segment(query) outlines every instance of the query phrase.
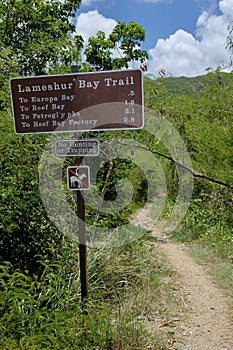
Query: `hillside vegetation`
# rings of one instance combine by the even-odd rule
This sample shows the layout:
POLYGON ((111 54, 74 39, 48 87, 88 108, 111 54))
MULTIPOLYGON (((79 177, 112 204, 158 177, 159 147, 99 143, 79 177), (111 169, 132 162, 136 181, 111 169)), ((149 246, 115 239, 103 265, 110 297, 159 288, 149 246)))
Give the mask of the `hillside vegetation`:
MULTIPOLYGON (((139 321, 144 309, 150 310, 150 303, 155 302, 159 312, 163 313, 169 293, 165 293, 163 279, 171 274, 158 252, 151 249, 151 238, 145 230, 128 225, 126 235, 137 230, 141 238, 122 247, 105 249, 97 248, 88 249, 88 267, 90 298, 87 304, 88 313, 82 313, 80 298, 78 245, 57 229, 48 217, 40 197, 38 178, 38 164, 48 139, 47 135, 14 135, 8 79, 3 79, 0 93, 1 161, 0 257, 0 348, 5 350, 18 349, 71 349, 131 350, 142 349, 164 350, 169 348, 162 333, 151 339, 139 321), (147 297, 142 304, 138 303, 137 296, 143 290, 147 297), (133 303, 126 309, 124 302, 130 299, 133 303)), ((153 79, 145 76, 145 106, 156 114, 168 119, 179 133, 189 152, 193 167, 184 171, 192 172, 194 179, 194 189, 189 208, 182 222, 172 234, 173 238, 190 244, 196 257, 214 266, 212 271, 218 275, 219 283, 229 291, 233 291, 232 280, 233 239, 232 225, 233 221, 232 179, 233 171, 233 143, 232 139, 233 119, 232 93, 233 89, 233 75, 216 71, 201 77, 153 79)), ((141 170, 125 160, 115 160, 113 170, 107 184, 106 179, 111 163, 104 164, 98 175, 98 189, 100 194, 106 183, 105 200, 114 200, 116 182, 125 177, 133 179, 134 195, 130 205, 117 216, 102 214, 97 224, 106 227, 121 225, 129 220, 129 216, 145 204, 147 193, 147 180, 141 170)), ((139 131, 115 132, 115 137, 120 136, 140 142, 153 151, 154 159, 159 161, 165 174, 168 194, 162 216, 167 217, 177 195, 178 178, 173 160, 164 157, 168 150, 155 139, 151 139, 144 129, 139 131)), ((112 137, 110 132, 86 133, 85 137, 98 137, 101 142, 112 137)), ((88 222, 93 222, 97 213, 88 205, 86 214, 88 222)), ((74 201, 74 194, 69 194, 71 206, 74 201)), ((66 159, 65 166, 69 165, 72 160, 66 159)), ((156 204, 152 204, 152 210, 156 211, 156 204)))
MULTIPOLYGON (((233 214, 232 190, 233 168, 233 144, 232 137, 233 115, 232 98, 233 78, 232 73, 210 72, 204 76, 189 78, 182 77, 152 80, 146 80, 146 103, 150 108, 154 108, 169 119, 182 136, 192 160, 193 173, 195 177, 193 197, 188 212, 179 228, 173 234, 174 238, 192 243, 193 252, 198 259, 203 259, 208 262, 222 263, 222 259, 231 265, 233 251, 232 212, 233 214)), ((232 270, 229 266, 224 273, 232 288, 232 270)))

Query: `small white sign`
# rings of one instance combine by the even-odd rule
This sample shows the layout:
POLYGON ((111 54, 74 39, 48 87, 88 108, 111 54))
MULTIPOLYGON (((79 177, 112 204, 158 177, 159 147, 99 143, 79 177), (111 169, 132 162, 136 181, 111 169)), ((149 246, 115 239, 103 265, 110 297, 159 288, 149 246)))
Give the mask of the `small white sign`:
POLYGON ((57 140, 55 143, 55 152, 56 156, 62 157, 83 156, 98 156, 99 154, 99 141, 96 139, 79 139, 75 140, 73 139, 71 140, 57 140))

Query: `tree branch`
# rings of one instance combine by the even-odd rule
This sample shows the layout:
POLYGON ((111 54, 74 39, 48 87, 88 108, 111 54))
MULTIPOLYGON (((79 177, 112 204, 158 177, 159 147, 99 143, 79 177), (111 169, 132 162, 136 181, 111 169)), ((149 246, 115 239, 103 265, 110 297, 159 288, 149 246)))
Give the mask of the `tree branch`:
MULTIPOLYGON (((233 189, 233 185, 231 185, 223 181, 210 177, 198 172, 187 166, 181 162, 168 155, 163 153, 156 150, 150 149, 150 148, 145 146, 141 146, 137 145, 136 147, 141 149, 150 151, 151 153, 159 155, 167 159, 177 165, 186 170, 194 176, 192 177, 200 178, 219 184, 228 188, 233 189)), ((123 145, 124 145, 128 146, 122 142, 118 141, 123 145)))

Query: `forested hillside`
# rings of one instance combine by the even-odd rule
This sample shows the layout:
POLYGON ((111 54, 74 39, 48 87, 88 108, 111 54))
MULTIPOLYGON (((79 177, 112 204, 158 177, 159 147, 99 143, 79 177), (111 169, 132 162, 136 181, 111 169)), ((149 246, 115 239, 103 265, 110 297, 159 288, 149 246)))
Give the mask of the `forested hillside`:
POLYGON ((177 237, 183 240, 199 240, 215 247, 217 251, 227 255, 232 255, 232 178, 233 172, 232 145, 232 132, 233 112, 231 100, 233 79, 231 74, 219 72, 210 72, 204 76, 192 78, 178 78, 158 79, 154 81, 147 80, 145 94, 146 104, 168 118, 178 130, 185 142, 192 160, 192 172, 195 178, 193 197, 188 214, 184 220, 182 229, 177 231, 177 237))
POLYGON ((191 155, 193 154, 192 160, 195 170, 207 176, 212 177, 222 181, 231 186, 232 174, 232 159, 230 155, 232 150, 231 133, 233 111, 231 104, 232 74, 216 72, 203 76, 192 78, 187 78, 183 77, 177 78, 158 79, 154 81, 147 80, 145 95, 146 103, 150 108, 154 108, 169 119, 179 131, 185 141, 191 155))
MULTIPOLYGON (((37 347, 46 326, 47 337, 55 326, 58 332, 64 332, 63 324, 67 321, 66 313, 80 312, 79 308, 78 251, 71 241, 60 232, 48 218, 40 198, 38 179, 38 163, 48 137, 41 135, 30 135, 18 136, 14 134, 8 88, 2 93, 1 124, 1 232, 0 243, 2 296, 1 300, 1 331, 3 335, 2 349, 14 349, 20 341, 27 345, 29 350, 37 347), (62 317, 62 323, 55 318, 62 317), (31 313, 35 308, 36 316, 31 313)), ((232 230, 232 126, 233 122, 232 99, 233 78, 231 74, 214 72, 203 77, 178 79, 174 78, 151 80, 145 76, 145 106, 160 116, 164 116, 170 120, 183 139, 191 157, 193 168, 185 171, 191 171, 194 177, 194 189, 189 209, 181 223, 172 234, 177 240, 192 242, 205 249, 205 260, 212 261, 219 259, 227 264, 231 264, 233 247, 232 230), (194 87, 191 94, 190 87, 194 87)), ((91 261, 89 269, 91 297, 98 301, 106 297, 115 302, 115 292, 123 299, 124 289, 121 280, 125 278, 133 286, 142 272, 131 276, 130 269, 140 263, 140 254, 138 249, 142 249, 147 239, 145 235, 145 239, 120 249, 114 247, 110 252, 91 250, 88 257, 91 261), (128 266, 127 254, 129 248, 133 256, 137 250, 137 261, 133 259, 128 266), (115 254, 120 254, 127 269, 122 268, 115 254), (107 262, 111 253, 111 267, 107 262)), ((168 189, 167 204, 161 215, 167 216, 176 196, 177 186, 176 170, 172 159, 166 159, 163 155, 166 150, 156 140, 150 141, 142 130, 127 132, 127 138, 139 140, 147 147, 153 147, 154 155, 162 165, 166 179, 168 189)), ((130 207, 118 217, 102 216, 99 224, 112 226, 124 223, 128 216, 145 203, 146 189, 146 178, 140 183, 135 182, 134 187, 138 190, 130 207)), ((134 171, 131 163, 116 163, 106 194, 110 200, 114 193, 114 182, 134 171)), ((87 344, 98 344, 101 339, 110 344, 115 341, 110 324, 103 324, 102 335, 95 340, 87 340, 87 344)), ((45 346, 55 347, 56 341, 60 348, 65 348, 66 336, 59 334, 52 340, 44 340, 45 346)), ((106 170, 102 170, 99 180, 100 191, 106 180, 106 170)), ((88 133, 103 140, 109 137, 107 132, 95 133, 88 133)), ((96 214, 88 205, 87 212, 87 219, 92 221, 96 214)), ((87 327, 95 333, 98 327, 95 322, 87 327)), ((220 277, 231 281, 233 273, 228 269, 228 275, 220 277)), ((90 312, 99 314, 108 312, 98 308, 90 312)), ((79 348, 79 340, 75 339, 73 348, 79 348)), ((126 133, 119 131, 118 135, 126 133)), ((70 338, 74 336, 71 331, 70 338)))
POLYGON ((233 74, 220 71, 208 71, 206 75, 193 78, 179 77, 155 78, 144 71, 145 128, 139 130, 88 132, 83 133, 83 137, 99 139, 101 148, 100 166, 90 188, 99 195, 97 205, 91 191, 85 196, 90 198, 85 208, 87 231, 88 237, 93 237, 96 232, 104 232, 104 244, 110 228, 113 239, 118 227, 123 227, 121 234, 123 244, 117 246, 101 244, 87 248, 88 266, 89 298, 84 306, 80 299, 79 246, 76 233, 72 236, 67 233, 69 210, 63 211, 63 195, 73 214, 77 211, 76 192, 67 190, 66 167, 74 164, 74 158, 65 158, 60 170, 62 181, 47 182, 46 192, 41 191, 41 173, 54 169, 54 148, 48 152, 47 144, 52 142, 48 134, 16 135, 14 131, 9 83, 11 77, 62 74, 70 73, 73 61, 83 71, 96 70, 127 68, 130 61, 143 61, 148 56, 146 52, 132 49, 132 41, 126 36, 134 34, 133 48, 146 37, 144 30, 133 22, 127 25, 121 21, 114 29, 109 42, 100 31, 98 37, 89 41, 90 62, 81 62, 82 37, 74 35, 75 27, 70 21, 81 2, 77 0, 57 2, 41 1, 14 2, 3 0, 0 5, 0 159, 1 163, 0 184, 1 201, 0 214, 0 350, 22 349, 127 350, 145 349, 162 350, 171 349, 162 331, 152 335, 147 332, 140 321, 145 310, 149 315, 151 305, 161 314, 165 313, 168 300, 172 299, 175 306, 174 290, 164 282, 172 275, 163 258, 151 243, 153 239, 147 229, 134 226, 131 217, 138 209, 150 204, 153 223, 170 221, 178 194, 185 203, 184 211, 182 200, 176 214, 183 210, 182 218, 169 234, 172 239, 185 242, 200 253, 202 261, 209 264, 221 263, 222 269, 218 276, 223 286, 232 293, 233 221, 232 177, 233 173, 233 143, 232 139, 233 117, 232 95, 233 87, 233 74), (62 213, 63 230, 52 220, 45 203, 54 189, 54 183, 59 189, 54 210, 58 222, 62 213), (110 50, 120 43, 124 49, 124 57, 117 60, 111 57, 110 50), (193 192, 180 194, 179 189, 181 181, 193 192), (121 156, 117 157, 111 142, 122 148, 121 156), (119 192, 127 203, 121 206, 118 201, 119 192), (110 207, 110 212, 103 210, 103 200, 110 207), (110 157, 105 157, 108 146, 112 152, 110 157), (170 140, 170 147, 166 147, 166 140, 170 140))

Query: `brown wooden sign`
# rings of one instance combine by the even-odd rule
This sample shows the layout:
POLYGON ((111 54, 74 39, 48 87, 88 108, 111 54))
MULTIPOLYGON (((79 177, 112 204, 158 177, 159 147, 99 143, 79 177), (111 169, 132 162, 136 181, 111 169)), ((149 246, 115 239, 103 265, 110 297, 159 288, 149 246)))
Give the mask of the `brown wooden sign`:
POLYGON ((14 78, 10 80, 11 95, 15 129, 16 134, 63 132, 117 129, 138 129, 143 127, 143 87, 142 72, 139 70, 122 70, 120 71, 111 71, 88 73, 81 73, 62 75, 43 76, 19 78, 14 78))

